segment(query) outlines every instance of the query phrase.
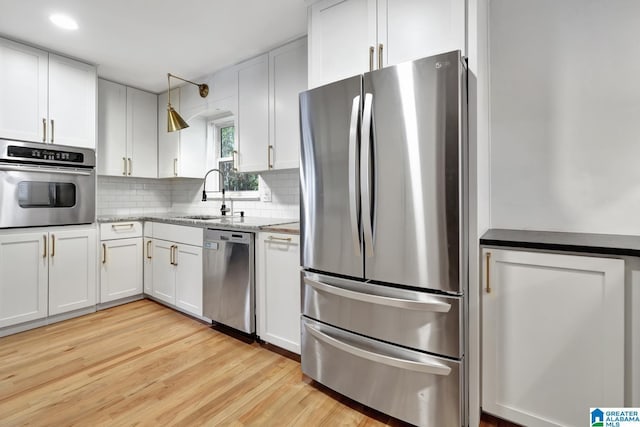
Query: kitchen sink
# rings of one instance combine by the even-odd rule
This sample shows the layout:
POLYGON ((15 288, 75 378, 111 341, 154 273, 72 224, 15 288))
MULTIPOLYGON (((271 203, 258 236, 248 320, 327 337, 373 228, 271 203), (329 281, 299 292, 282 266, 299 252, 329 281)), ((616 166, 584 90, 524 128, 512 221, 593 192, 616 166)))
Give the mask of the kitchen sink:
POLYGON ((223 216, 209 215, 192 215, 188 216, 181 216, 177 218, 186 219, 205 220, 210 220, 224 218, 223 216))

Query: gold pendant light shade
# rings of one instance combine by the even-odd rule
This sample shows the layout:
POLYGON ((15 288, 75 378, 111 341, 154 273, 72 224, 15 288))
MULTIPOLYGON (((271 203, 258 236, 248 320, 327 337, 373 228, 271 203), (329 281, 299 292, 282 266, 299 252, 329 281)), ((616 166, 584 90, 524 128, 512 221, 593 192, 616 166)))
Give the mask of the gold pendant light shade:
POLYGON ((198 84, 190 81, 168 73, 168 97, 167 120, 167 131, 170 132, 178 131, 186 128, 190 126, 186 122, 172 106, 170 101, 171 93, 170 78, 173 77, 196 86, 198 87, 200 96, 203 98, 207 97, 209 92, 209 88, 207 84, 198 84))
POLYGON ((178 131, 183 129, 189 127, 185 120, 179 115, 171 105, 169 105, 167 111, 168 112, 167 123, 168 124, 167 131, 170 132, 178 131))

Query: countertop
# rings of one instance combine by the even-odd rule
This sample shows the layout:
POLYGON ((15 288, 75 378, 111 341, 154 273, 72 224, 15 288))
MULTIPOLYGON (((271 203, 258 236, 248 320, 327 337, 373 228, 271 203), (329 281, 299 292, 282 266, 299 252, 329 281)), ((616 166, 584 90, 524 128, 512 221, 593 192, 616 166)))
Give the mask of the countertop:
POLYGON ((640 236, 628 235, 619 235, 584 233, 557 232, 524 230, 490 229, 481 237, 480 243, 484 245, 540 249, 615 255, 640 256, 640 236))
MULTIPOLYGON (((184 214, 173 213, 169 214, 154 214, 119 216, 115 215, 99 216, 97 219, 98 223, 133 221, 149 221, 196 227, 250 231, 254 232, 263 231, 278 232, 294 234, 299 234, 299 223, 285 218, 268 218, 243 216, 245 217, 236 216, 216 217, 212 215, 210 219, 196 218, 196 214, 184 214)), ((200 215, 204 217, 207 215, 200 215)))

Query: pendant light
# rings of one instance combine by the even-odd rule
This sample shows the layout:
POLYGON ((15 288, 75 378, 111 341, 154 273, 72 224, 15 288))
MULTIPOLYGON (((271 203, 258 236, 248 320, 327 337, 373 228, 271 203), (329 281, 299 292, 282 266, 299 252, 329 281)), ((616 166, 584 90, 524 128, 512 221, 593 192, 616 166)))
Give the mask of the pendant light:
POLYGON ((207 97, 209 92, 209 88, 207 84, 198 84, 193 82, 168 73, 168 101, 167 114, 168 112, 167 121, 167 131, 170 132, 179 131, 190 126, 186 122, 172 106, 170 100, 170 91, 171 93, 170 78, 172 77, 183 81, 189 83, 198 87, 200 96, 203 98, 207 97))

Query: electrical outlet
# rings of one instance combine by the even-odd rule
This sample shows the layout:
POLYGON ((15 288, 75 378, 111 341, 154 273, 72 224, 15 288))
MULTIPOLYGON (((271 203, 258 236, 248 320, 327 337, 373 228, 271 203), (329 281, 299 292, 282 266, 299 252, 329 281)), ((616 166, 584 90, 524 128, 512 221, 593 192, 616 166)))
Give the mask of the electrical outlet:
POLYGON ((260 193, 261 195, 261 201, 264 202, 271 202, 272 200, 272 194, 270 189, 268 188, 264 188, 266 189, 262 189, 260 193))

